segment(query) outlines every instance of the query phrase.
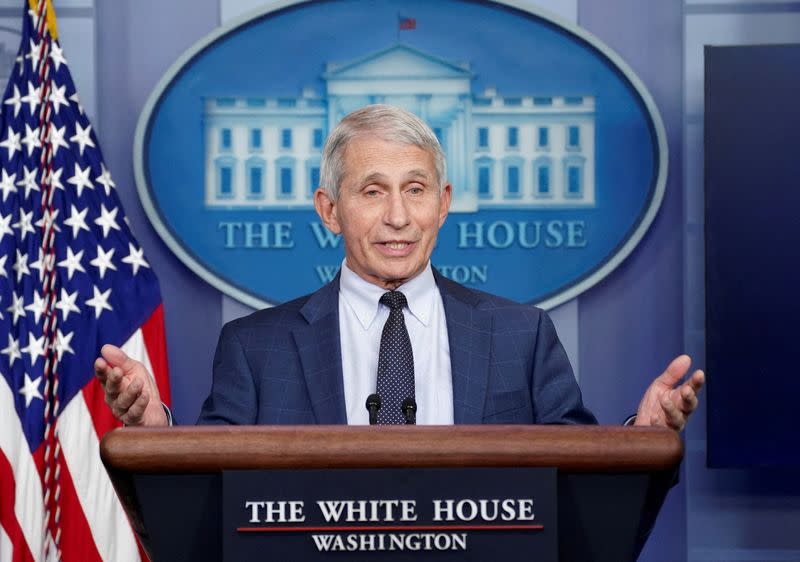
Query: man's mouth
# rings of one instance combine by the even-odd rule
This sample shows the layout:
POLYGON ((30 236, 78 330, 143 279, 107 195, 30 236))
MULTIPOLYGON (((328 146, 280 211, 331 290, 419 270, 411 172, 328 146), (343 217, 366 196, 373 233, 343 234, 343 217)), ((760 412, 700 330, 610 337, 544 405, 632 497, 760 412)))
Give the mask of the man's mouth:
POLYGON ((412 241, 402 240, 393 240, 378 243, 378 246, 385 255, 392 257, 404 257, 413 251, 416 243, 412 241))

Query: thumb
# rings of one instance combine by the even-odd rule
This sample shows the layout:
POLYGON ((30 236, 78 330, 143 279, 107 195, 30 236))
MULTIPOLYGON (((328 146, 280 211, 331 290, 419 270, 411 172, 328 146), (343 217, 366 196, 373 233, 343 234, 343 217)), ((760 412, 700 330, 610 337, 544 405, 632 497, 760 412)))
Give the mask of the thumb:
POLYGON ((673 387, 681 380, 688 370, 691 364, 691 360, 689 356, 684 354, 679 356, 672 361, 661 375, 657 379, 658 382, 671 388, 673 387))
POLYGON ((106 344, 101 349, 101 353, 104 359, 113 367, 120 367, 126 375, 133 369, 137 362, 129 357, 121 348, 110 344, 106 344))

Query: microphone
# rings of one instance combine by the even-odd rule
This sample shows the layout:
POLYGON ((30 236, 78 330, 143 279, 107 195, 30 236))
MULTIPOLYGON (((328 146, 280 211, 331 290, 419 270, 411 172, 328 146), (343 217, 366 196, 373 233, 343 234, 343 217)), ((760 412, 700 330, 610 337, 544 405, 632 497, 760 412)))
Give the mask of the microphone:
POLYGON ((407 397, 402 403, 401 408, 406 421, 406 425, 416 425, 416 417, 417 405, 415 399, 412 397, 407 397))
POLYGON ((372 393, 374 394, 369 395, 366 401, 366 407, 369 413, 369 425, 377 425, 377 415, 382 403, 381 398, 377 393, 372 393))

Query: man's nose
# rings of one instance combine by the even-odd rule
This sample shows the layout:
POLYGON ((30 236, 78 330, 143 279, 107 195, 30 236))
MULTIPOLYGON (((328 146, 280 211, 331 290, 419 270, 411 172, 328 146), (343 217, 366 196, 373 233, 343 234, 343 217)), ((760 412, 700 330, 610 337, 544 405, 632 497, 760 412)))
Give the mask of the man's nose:
POLYGON ((407 202, 404 198, 400 191, 391 193, 387 200, 387 206, 384 221, 394 228, 399 229, 407 226, 410 222, 410 215, 407 206, 407 202))

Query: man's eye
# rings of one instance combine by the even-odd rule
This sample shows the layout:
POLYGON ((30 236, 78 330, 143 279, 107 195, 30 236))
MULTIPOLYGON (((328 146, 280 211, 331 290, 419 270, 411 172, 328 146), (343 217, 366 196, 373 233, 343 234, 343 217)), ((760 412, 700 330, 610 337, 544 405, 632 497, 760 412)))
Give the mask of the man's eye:
POLYGON ((369 197, 376 197, 380 194, 379 190, 375 189, 370 189, 365 191, 365 195, 369 197))
POLYGON ((409 189, 409 193, 416 195, 423 193, 424 189, 422 187, 418 186, 414 186, 409 189))

